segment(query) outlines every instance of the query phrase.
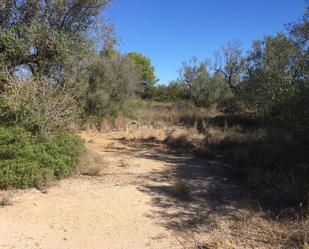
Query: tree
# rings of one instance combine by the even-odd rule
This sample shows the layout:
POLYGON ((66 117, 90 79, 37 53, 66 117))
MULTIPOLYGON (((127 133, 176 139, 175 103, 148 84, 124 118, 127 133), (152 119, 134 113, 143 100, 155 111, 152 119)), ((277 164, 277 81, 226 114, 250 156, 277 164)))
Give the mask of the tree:
POLYGON ((276 114, 270 116, 274 119, 276 118, 283 119, 288 123, 288 117, 292 117, 291 112, 292 103, 288 103, 294 95, 298 94, 299 88, 299 83, 302 81, 303 73, 300 66, 302 62, 303 55, 302 50, 294 41, 283 34, 280 33, 273 37, 269 36, 265 37, 264 40, 254 42, 253 49, 248 58, 249 66, 248 71, 243 84, 244 93, 247 94, 246 99, 255 109, 268 116, 274 111, 276 110, 276 114))
POLYGON ((295 24, 289 24, 289 30, 291 35, 302 45, 307 47, 308 50, 309 44, 309 7, 307 7, 304 14, 302 19, 301 22, 295 24))
POLYGON ((135 65, 129 58, 118 53, 104 53, 97 55, 92 59, 89 69, 89 83, 86 95, 85 111, 87 115, 93 115, 100 116, 116 114, 127 100, 134 95, 139 87, 139 75, 135 65))
POLYGON ((218 73, 222 74, 228 87, 234 92, 237 92, 239 83, 241 81, 241 77, 245 70, 246 66, 246 59, 242 55, 241 45, 235 41, 233 42, 229 42, 226 47, 222 47, 220 51, 217 54, 217 58, 215 58, 214 64, 211 69, 218 73))
POLYGON ((147 57, 143 55, 140 53, 134 52, 130 52, 132 53, 128 53, 127 57, 129 58, 136 64, 140 79, 142 87, 145 89, 153 87, 158 81, 158 80, 155 75, 155 69, 151 64, 151 60, 147 57))
POLYGON ((63 75, 65 66, 72 61, 79 62, 81 58, 87 54, 91 43, 86 34, 95 22, 97 17, 101 10, 105 8, 110 0, 56 0, 52 1, 40 0, 3 0, 0 6, 0 58, 1 64, 9 69, 11 73, 22 66, 28 68, 33 75, 38 74, 43 74, 58 79, 63 75), (71 58, 75 56, 79 57, 77 58, 71 58))
POLYGON ((199 62, 197 57, 193 57, 187 62, 183 62, 182 68, 179 71, 179 79, 181 83, 182 83, 186 90, 188 99, 193 97, 194 88, 199 85, 200 86, 206 81, 208 80, 209 76, 207 69, 207 63, 205 62, 199 62))
POLYGON ((206 61, 199 62, 196 57, 192 57, 192 59, 188 62, 184 62, 182 67, 179 71, 179 81, 182 85, 185 92, 184 95, 187 98, 191 100, 196 104, 200 106, 209 106, 214 103, 218 98, 220 94, 223 89, 223 83, 220 77, 217 74, 211 75, 208 69, 208 62, 206 61))
POLYGON ((76 99, 70 89, 63 86, 51 84, 50 79, 43 77, 24 79, 17 77, 13 77, 8 73, 2 76, 6 78, 7 83, 4 90, 0 95, 0 122, 4 121, 6 124, 13 125, 21 125, 29 131, 45 136, 53 135, 65 129, 70 121, 72 121, 76 114, 76 99))

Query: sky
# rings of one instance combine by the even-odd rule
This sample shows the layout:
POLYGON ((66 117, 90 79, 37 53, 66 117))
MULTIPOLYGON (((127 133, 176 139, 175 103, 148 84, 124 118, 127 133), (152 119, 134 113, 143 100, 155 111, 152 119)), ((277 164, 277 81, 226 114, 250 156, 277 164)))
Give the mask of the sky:
POLYGON ((266 35, 270 35, 285 30, 285 24, 298 20, 304 13, 306 0, 190 0, 113 0, 105 13, 105 18, 108 18, 115 27, 117 36, 120 41, 118 48, 121 52, 126 53, 134 51, 139 52, 149 57, 156 70, 156 75, 160 79, 159 83, 164 84, 177 78, 179 69, 183 61, 189 60, 192 56, 196 56, 202 60, 211 58, 216 50, 230 41, 235 40, 240 41, 245 51, 250 48, 253 40, 261 39, 266 35))

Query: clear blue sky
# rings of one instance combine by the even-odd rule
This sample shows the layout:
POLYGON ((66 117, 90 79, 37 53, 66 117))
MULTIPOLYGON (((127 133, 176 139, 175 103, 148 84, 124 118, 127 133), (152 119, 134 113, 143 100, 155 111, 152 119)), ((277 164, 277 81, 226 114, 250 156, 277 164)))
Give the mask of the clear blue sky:
POLYGON ((210 58, 217 49, 231 40, 239 40, 243 45, 244 49, 248 49, 254 39, 261 39, 266 34, 273 34, 279 31, 284 31, 284 24, 292 21, 296 21, 303 15, 305 7, 305 0, 113 0, 105 14, 115 26, 118 38, 122 41, 118 48, 124 53, 135 51, 143 53, 151 59, 161 83, 165 83, 176 78, 178 69, 183 61, 195 56, 203 59, 210 58))

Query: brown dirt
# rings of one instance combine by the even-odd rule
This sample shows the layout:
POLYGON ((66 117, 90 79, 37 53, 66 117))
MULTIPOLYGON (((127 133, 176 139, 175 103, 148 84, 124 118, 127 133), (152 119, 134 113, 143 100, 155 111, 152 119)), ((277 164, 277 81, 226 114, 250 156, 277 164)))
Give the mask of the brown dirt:
POLYGON ((84 132, 80 135, 86 142, 89 149, 101 155, 105 159, 101 164, 102 170, 101 176, 95 177, 76 175, 57 183, 49 189, 46 194, 34 189, 9 191, 13 205, 0 208, 0 248, 45 249, 58 249, 62 248, 79 249, 136 249, 151 248, 155 249, 186 248, 267 248, 265 241, 253 239, 262 235, 263 231, 256 229, 251 234, 248 228, 244 234, 238 226, 246 226, 247 219, 253 219, 248 210, 241 207, 239 203, 248 199, 246 192, 240 187, 228 181, 222 170, 225 166, 221 163, 194 158, 190 155, 173 152, 160 143, 151 141, 129 141, 124 139, 126 132, 99 133, 95 132, 84 132), (180 179, 187 192, 186 199, 180 199, 175 196, 175 185, 180 179))

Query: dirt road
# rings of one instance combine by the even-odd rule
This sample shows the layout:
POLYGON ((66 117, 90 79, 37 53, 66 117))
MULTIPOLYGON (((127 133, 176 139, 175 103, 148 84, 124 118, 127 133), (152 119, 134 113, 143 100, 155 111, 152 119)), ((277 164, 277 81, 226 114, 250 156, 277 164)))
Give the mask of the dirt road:
MULTIPOLYGON (((233 200, 239 200, 241 190, 227 181, 221 170, 222 165, 216 162, 196 159, 190 156, 169 151, 163 144, 152 142, 133 142, 122 139, 124 132, 104 133, 86 132, 81 134, 90 150, 100 155, 105 160, 98 162, 103 172, 100 177, 95 177, 76 175, 57 183, 45 194, 35 189, 12 192, 13 205, 0 208, 0 248, 41 249, 136 249, 151 248, 155 249, 186 248, 253 248, 245 239, 244 235, 235 240, 235 235, 231 228, 231 220, 243 215, 233 204, 233 200), (177 182, 185 185, 189 193, 184 200, 175 197, 175 186, 177 182)), ((254 248, 259 248, 255 243, 254 248)))

